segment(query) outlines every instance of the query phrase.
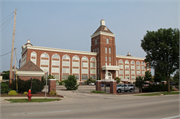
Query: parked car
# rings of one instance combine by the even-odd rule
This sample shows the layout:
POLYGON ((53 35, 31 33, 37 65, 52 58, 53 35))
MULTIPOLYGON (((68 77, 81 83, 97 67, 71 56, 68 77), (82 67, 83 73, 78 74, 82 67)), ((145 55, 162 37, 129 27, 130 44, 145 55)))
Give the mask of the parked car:
POLYGON ((119 84, 121 85, 117 85, 116 88, 118 93, 120 93, 122 91, 128 92, 126 91, 132 92, 135 88, 133 84, 119 84))
POLYGON ((90 83, 88 84, 94 86, 96 84, 94 83, 90 83))

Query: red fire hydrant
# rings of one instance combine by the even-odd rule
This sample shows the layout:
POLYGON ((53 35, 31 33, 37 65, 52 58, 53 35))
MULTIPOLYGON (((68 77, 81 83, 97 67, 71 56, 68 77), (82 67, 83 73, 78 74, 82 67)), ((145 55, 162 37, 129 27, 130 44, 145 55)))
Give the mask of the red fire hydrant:
POLYGON ((32 94, 31 93, 31 89, 29 89, 27 96, 28 96, 28 100, 31 101, 32 94))

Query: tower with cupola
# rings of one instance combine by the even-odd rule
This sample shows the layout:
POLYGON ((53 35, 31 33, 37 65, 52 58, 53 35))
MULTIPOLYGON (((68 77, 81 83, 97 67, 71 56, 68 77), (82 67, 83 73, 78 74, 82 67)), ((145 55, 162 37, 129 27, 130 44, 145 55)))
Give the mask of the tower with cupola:
POLYGON ((110 30, 110 29, 105 26, 105 21, 103 19, 100 21, 100 25, 99 28, 95 31, 91 37, 91 52, 97 52, 97 78, 106 79, 114 79, 116 75, 116 70, 114 70, 114 66, 116 66, 116 53, 115 38, 115 34, 113 34, 110 30))

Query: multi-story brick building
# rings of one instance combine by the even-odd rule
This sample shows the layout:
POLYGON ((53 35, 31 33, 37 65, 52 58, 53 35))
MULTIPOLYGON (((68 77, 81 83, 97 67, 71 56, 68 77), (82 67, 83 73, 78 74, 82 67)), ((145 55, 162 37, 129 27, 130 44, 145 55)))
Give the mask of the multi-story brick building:
POLYGON ((115 77, 119 77, 123 80, 126 79, 130 82, 134 82, 136 77, 137 76, 141 76, 145 75, 145 71, 147 70, 145 67, 144 58, 134 57, 130 55, 130 53, 129 52, 127 56, 116 55, 115 34, 112 33, 105 25, 105 21, 101 19, 100 23, 100 27, 95 31, 91 37, 91 52, 78 51, 61 49, 44 47, 33 46, 30 42, 30 40, 24 45, 22 47, 22 66, 28 61, 30 60, 44 71, 49 73, 50 74, 54 75, 55 78, 61 81, 61 80, 65 79, 70 75, 75 75, 77 79, 77 81, 82 82, 86 81, 90 76, 94 79, 114 79, 115 77))

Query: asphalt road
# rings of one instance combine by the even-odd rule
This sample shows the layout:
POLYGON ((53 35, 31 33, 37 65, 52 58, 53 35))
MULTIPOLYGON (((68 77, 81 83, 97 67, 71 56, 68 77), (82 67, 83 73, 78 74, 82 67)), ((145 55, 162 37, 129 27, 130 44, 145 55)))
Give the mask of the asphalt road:
POLYGON ((11 103, 5 102, 1 97, 1 118, 39 118, 50 118, 48 119, 55 118, 108 118, 110 119, 115 118, 119 118, 121 119, 126 118, 147 119, 158 118, 178 119, 180 118, 179 109, 179 95, 163 96, 135 96, 131 94, 122 95, 102 94, 93 94, 87 93, 95 87, 93 86, 80 86, 78 91, 60 91, 61 87, 57 88, 57 93, 65 96, 65 98, 60 101, 51 102, 45 103, 11 103))

